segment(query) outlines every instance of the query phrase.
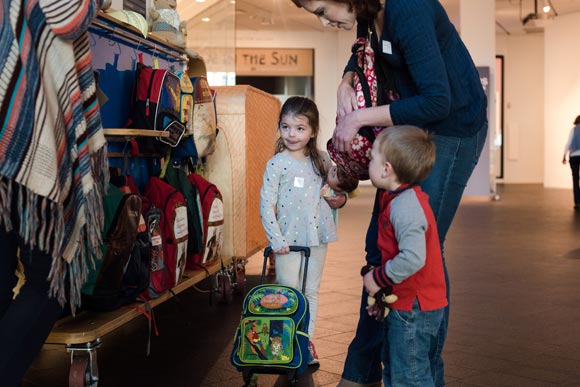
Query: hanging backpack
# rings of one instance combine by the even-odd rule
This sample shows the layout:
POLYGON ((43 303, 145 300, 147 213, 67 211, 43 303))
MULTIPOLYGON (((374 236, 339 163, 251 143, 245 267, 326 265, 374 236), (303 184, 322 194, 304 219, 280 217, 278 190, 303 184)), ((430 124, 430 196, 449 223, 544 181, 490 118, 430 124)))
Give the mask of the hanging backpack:
POLYGON ((149 180, 145 188, 145 195, 151 202, 151 204, 161 210, 162 214, 159 221, 162 235, 163 259, 163 263, 167 266, 169 274, 169 287, 172 287, 180 281, 183 275, 186 263, 188 236, 188 226, 187 209, 184 197, 179 191, 164 181, 157 177, 153 176, 149 180))
POLYGON ((201 210, 201 200, 197 187, 190 182, 185 172, 181 168, 170 165, 166 168, 164 178, 166 182, 179 191, 183 195, 186 202, 188 219, 188 229, 189 233, 187 253, 189 258, 192 255, 201 253, 203 249, 203 226, 202 222, 203 216, 201 210))
POLYGON ((214 96, 205 77, 195 77, 190 79, 194 89, 193 93, 194 101, 192 129, 193 131, 193 142, 194 142, 198 160, 214 153, 215 149, 217 130, 217 120, 214 96))
POLYGON ((163 132, 169 132, 169 137, 156 137, 160 141, 174 147, 178 144, 185 131, 185 127, 181 120, 180 94, 181 90, 179 77, 170 71, 163 69, 153 69, 137 62, 136 77, 133 94, 133 104, 128 127, 140 129, 148 129, 163 132))
POLYGON ((194 90, 193 85, 187 73, 179 71, 174 74, 176 74, 180 81, 180 116, 181 122, 183 122, 185 126, 185 136, 192 135, 193 131, 192 122, 193 124, 194 100, 193 92, 194 90))
POLYGON ((140 196, 132 193, 125 193, 110 183, 108 192, 103 201, 105 217, 104 242, 102 246, 103 254, 103 259, 95 261, 95 265, 82 289, 83 306, 90 310, 103 311, 113 310, 133 302, 141 291, 137 287, 143 283, 143 279, 132 277, 128 283, 124 280, 128 267, 132 267, 131 260, 135 260, 135 265, 139 266, 143 257, 147 251, 146 247, 141 244, 135 244, 139 233, 143 239, 144 224, 140 224, 142 200, 140 196))
POLYGON ((145 220, 150 237, 150 251, 149 274, 149 280, 146 287, 141 294, 142 298, 147 300, 154 299, 158 297, 171 288, 171 274, 169 269, 169 265, 166 260, 163 249, 163 234, 162 230, 163 218, 163 214, 161 210, 154 206, 148 206, 144 214, 145 220))
POLYGON ((223 245, 224 219, 224 208, 222 195, 217 186, 210 182, 200 175, 195 173, 191 173, 187 176, 191 184, 197 187, 200 196, 203 230, 203 249, 201 252, 189 257, 187 269, 196 269, 198 265, 210 265, 216 262, 221 256, 221 249, 223 245))

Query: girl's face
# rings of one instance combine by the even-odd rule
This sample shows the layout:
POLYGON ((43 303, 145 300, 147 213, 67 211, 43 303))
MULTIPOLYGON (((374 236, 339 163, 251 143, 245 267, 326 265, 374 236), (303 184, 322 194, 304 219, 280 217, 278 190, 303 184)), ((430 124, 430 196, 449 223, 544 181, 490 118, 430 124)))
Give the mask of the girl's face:
POLYGON ((300 158, 306 155, 304 150, 311 138, 315 138, 314 130, 311 126, 306 116, 302 115, 285 114, 280 121, 280 135, 287 152, 294 157, 300 158))
POLYGON ((349 5, 345 3, 341 3, 333 1, 325 1, 303 0, 301 3, 302 7, 307 11, 317 16, 324 27, 329 26, 349 30, 353 28, 356 22, 356 16, 354 12, 349 9, 349 5))

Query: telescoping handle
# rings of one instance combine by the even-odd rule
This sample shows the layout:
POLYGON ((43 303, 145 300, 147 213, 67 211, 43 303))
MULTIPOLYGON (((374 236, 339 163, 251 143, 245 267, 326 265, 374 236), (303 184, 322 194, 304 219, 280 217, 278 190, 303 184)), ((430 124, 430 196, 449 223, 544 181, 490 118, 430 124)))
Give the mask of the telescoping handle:
MULTIPOLYGON (((305 260, 303 280, 302 289, 302 293, 305 293, 307 274, 308 265, 310 256, 310 248, 305 246, 300 246, 290 245, 290 251, 297 252, 303 252, 305 260)), ((269 246, 264 249, 264 259, 262 271, 261 276, 260 284, 263 284, 264 282, 266 267, 268 258, 273 252, 272 248, 269 246)))

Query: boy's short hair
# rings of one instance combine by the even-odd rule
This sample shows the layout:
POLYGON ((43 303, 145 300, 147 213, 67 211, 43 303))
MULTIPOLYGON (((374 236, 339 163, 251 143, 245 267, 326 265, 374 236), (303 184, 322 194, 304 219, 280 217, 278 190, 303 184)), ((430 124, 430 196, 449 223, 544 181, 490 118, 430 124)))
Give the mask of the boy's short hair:
POLYGON ((401 184, 415 184, 425 179, 431 171, 435 161, 435 146, 431 134, 426 131, 415 126, 407 125, 397 125, 383 129, 375 140, 377 144, 379 153, 391 164, 401 184))
POLYGON ((350 175, 341 167, 337 165, 337 176, 338 182, 337 186, 342 192, 349 193, 355 190, 358 186, 358 179, 350 175))

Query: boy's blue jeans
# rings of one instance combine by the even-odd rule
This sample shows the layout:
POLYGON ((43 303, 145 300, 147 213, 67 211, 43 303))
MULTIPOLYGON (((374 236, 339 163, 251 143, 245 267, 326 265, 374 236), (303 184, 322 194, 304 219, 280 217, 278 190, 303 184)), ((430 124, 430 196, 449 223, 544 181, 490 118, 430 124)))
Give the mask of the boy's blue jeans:
POLYGON ((444 312, 443 308, 431 311, 422 312, 419 307, 418 299, 414 301, 412 311, 404 311, 392 310, 388 316, 384 328, 384 339, 382 355, 383 367, 383 381, 385 387, 434 387, 436 366, 433 361, 438 347, 438 334, 444 312))
MULTIPOLYGON (((482 151, 487 134, 487 122, 474 136, 465 138, 442 136, 433 136, 436 147, 436 159, 434 167, 426 180, 421 183, 422 189, 430 196, 430 205, 436 218, 442 251, 447 232, 450 226, 460 202, 464 190, 482 151)), ((343 379, 362 384, 375 383, 381 381, 381 362, 377 355, 381 351, 382 343, 382 325, 368 316, 366 309, 366 294, 363 288, 359 320, 355 337, 349 346, 342 376, 343 379)), ((377 247, 378 229, 378 204, 376 199, 366 238, 366 261, 372 265, 380 265, 380 252, 377 247)), ((447 332, 449 309, 449 305, 445 310, 438 337, 438 349, 435 355, 436 362, 435 369, 435 387, 444 387, 444 370, 441 355, 447 332)), ((443 260, 447 289, 447 296, 450 304, 450 290, 446 264, 443 260)))

